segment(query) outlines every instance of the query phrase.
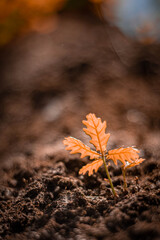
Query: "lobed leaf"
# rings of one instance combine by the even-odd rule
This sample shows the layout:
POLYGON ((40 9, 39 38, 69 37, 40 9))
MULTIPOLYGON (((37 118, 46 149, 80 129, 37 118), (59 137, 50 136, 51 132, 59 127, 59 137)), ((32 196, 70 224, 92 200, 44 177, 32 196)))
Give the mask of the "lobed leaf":
POLYGON ((84 132, 91 137, 90 143, 91 143, 95 146, 96 150, 101 152, 102 154, 106 149, 107 143, 110 136, 109 132, 108 134, 105 133, 106 127, 106 121, 102 122, 101 119, 96 117, 95 114, 93 114, 91 113, 86 116, 87 120, 83 120, 82 123, 88 128, 83 128, 84 132))
POLYGON ((132 163, 138 159, 139 159, 139 153, 138 155, 139 151, 138 150, 131 147, 127 147, 129 148, 121 148, 110 150, 109 150, 107 155, 106 153, 106 158, 112 160, 115 164, 116 166, 117 164, 117 160, 121 161, 124 166, 126 165, 126 161, 130 163, 132 163))
POLYGON ((137 159, 133 162, 130 164, 126 166, 125 167, 124 169, 126 170, 127 169, 135 166, 138 165, 144 161, 145 159, 140 158, 138 159, 137 159))
POLYGON ((81 154, 81 158, 88 156, 89 156, 91 160, 92 159, 99 158, 100 156, 101 155, 97 152, 92 150, 87 146, 79 140, 75 138, 71 137, 67 137, 63 142, 67 147, 66 146, 66 150, 71 150, 71 152, 69 153, 74 154, 79 153, 81 154))
POLYGON ((100 159, 93 161, 93 162, 88 164, 84 166, 80 169, 79 174, 83 174, 84 175, 88 170, 88 174, 90 177, 93 173, 94 170, 96 174, 97 170, 98 172, 99 167, 101 167, 103 163, 103 160, 101 159, 100 159))

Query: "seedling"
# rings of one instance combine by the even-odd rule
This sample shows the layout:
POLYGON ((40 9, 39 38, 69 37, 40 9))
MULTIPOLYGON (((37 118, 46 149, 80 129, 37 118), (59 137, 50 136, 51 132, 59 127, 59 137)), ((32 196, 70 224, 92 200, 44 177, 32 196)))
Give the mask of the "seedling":
POLYGON ((91 137, 90 143, 93 144, 96 150, 93 150, 78 139, 72 137, 68 137, 64 139, 63 143, 67 146, 65 150, 71 150, 71 154, 81 153, 80 157, 83 158, 87 156, 92 160, 95 160, 84 166, 80 169, 79 174, 84 174, 88 172, 89 177, 95 172, 96 173, 100 167, 104 164, 105 169, 106 173, 108 179, 114 196, 117 197, 108 169, 109 162, 107 161, 112 160, 116 166, 118 159, 122 164, 122 170, 124 182, 124 189, 128 188, 127 187, 126 179, 125 174, 126 169, 134 166, 139 164, 145 160, 140 158, 139 157, 139 151, 133 147, 121 148, 111 150, 107 151, 106 147, 110 136, 110 133, 105 134, 106 126, 107 128, 106 121, 102 122, 101 119, 96 117, 95 114, 90 113, 85 117, 88 119, 81 122, 88 128, 83 128, 84 132, 91 137))
POLYGON ((127 188, 126 175, 126 170, 137 165, 138 165, 144 161, 144 159, 140 158, 139 159, 135 159, 135 161, 133 161, 133 162, 129 164, 130 163, 126 163, 126 165, 122 165, 122 171, 124 186, 124 190, 128 189, 127 188))

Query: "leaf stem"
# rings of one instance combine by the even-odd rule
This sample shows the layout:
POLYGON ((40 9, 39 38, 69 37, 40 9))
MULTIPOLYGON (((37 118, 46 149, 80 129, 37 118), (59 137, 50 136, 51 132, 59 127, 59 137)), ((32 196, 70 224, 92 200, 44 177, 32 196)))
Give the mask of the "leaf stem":
POLYGON ((107 176, 108 179, 112 190, 113 194, 116 198, 118 197, 115 191, 111 178, 109 173, 107 164, 106 163, 106 159, 104 155, 102 155, 102 158, 104 165, 107 176))
POLYGON ((127 188, 126 176, 125 172, 125 169, 122 165, 122 172, 124 184, 124 190, 128 189, 127 188))

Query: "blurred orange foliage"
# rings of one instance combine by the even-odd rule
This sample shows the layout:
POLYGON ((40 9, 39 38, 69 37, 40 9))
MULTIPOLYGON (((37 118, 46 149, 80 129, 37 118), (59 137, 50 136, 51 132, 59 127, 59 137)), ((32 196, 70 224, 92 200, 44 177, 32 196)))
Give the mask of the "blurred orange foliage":
MULTIPOLYGON (((0 45, 2 45, 8 43, 12 38, 14 36, 18 33, 22 31, 26 31, 27 29, 34 28, 37 23, 43 19, 48 19, 50 15, 51 16, 52 16, 63 7, 67 0, 14 0, 10 1, 6 0, 0 0, 0 10, 1 8, 0 15, 0 45)), ((42 25, 42 30, 44 27, 42 23, 42 25)), ((41 24, 39 24, 40 28, 41 24)))
POLYGON ((67 0, 0 0, 0 46, 5 44, 11 41, 13 37, 19 34, 23 33, 27 31, 34 30, 38 31, 45 32, 55 27, 57 21, 55 21, 58 12, 68 6, 73 6, 73 8, 79 7, 83 6, 89 2, 94 5, 93 12, 95 8, 95 12, 99 17, 99 9, 102 3, 107 1, 107 2, 112 0, 85 0, 81 1, 67 0), (96 11, 98 7, 98 12, 96 11))

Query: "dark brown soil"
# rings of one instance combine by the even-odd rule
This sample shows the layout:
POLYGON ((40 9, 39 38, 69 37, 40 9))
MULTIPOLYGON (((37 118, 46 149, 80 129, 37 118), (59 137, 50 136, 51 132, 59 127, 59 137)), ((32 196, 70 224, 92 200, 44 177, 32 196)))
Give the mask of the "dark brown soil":
POLYGON ((1 132, 0 151, 1 159, 0 178, 0 239, 13 240, 46 240, 61 240, 65 239, 72 240, 123 240, 160 240, 160 180, 159 176, 160 140, 160 74, 159 70, 160 62, 159 56, 160 46, 154 45, 145 47, 126 38, 115 27, 105 26, 92 16, 65 14, 60 17, 57 29, 47 35, 33 33, 15 42, 1 51, 1 85, 0 96, 1 100, 0 115, 1 120, 0 127, 1 132), (63 137, 71 135, 88 143, 88 139, 82 132, 82 121, 89 112, 93 112, 108 123, 107 131, 111 133, 108 149, 123 146, 135 146, 141 150, 141 156, 146 159, 141 165, 128 170, 127 175, 128 191, 124 193, 121 171, 120 167, 110 166, 110 172, 116 191, 119 195, 118 199, 114 199, 109 184, 104 180, 106 176, 103 167, 91 177, 78 175, 79 170, 89 159, 80 159, 78 155, 69 155, 62 143, 63 137))

